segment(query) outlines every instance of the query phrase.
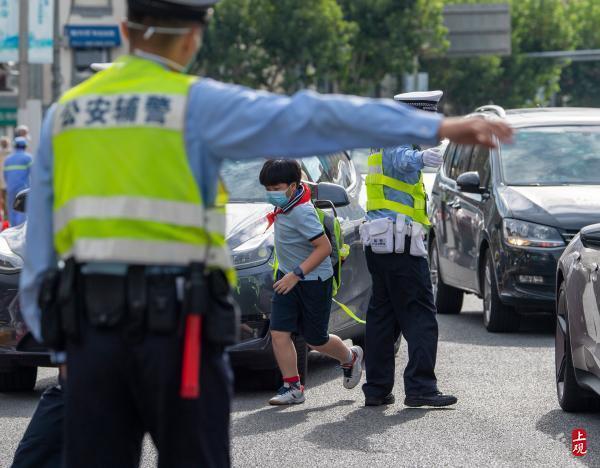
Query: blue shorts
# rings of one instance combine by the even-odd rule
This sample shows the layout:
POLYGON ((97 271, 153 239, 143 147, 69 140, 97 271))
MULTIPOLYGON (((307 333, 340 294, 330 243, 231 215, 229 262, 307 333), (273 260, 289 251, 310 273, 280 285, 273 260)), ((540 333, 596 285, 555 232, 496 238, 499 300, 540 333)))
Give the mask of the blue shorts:
MULTIPOLYGON (((272 308, 270 320, 270 330, 302 334, 307 344, 314 346, 321 346, 327 343, 329 339, 328 328, 332 302, 333 278, 326 280, 315 280, 301 281, 286 295, 274 293, 272 301, 272 308)), ((283 277, 282 273, 278 272, 277 279, 283 277)))

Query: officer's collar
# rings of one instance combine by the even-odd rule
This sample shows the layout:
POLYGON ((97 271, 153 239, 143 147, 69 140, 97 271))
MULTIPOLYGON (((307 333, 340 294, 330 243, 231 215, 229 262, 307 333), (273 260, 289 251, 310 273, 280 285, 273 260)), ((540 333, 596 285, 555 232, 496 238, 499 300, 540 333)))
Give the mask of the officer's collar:
POLYGON ((173 70, 180 73, 184 71, 185 67, 165 57, 145 51, 138 49, 133 50, 133 55, 139 58, 151 61, 163 67, 168 70, 173 70))

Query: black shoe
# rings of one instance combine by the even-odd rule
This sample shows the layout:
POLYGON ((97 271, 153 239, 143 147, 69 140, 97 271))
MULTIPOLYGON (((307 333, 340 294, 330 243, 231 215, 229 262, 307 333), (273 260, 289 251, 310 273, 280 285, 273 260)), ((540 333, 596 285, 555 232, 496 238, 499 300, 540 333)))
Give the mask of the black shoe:
POLYGON ((394 404, 395 403, 395 399, 394 395, 390 393, 386 396, 382 398, 378 397, 367 396, 365 399, 365 406, 378 406, 394 404))
POLYGON ((450 395, 446 395, 439 391, 433 393, 422 395, 410 396, 406 396, 404 403, 406 406, 413 407, 431 406, 436 407, 443 407, 453 405, 457 403, 457 397, 450 395))

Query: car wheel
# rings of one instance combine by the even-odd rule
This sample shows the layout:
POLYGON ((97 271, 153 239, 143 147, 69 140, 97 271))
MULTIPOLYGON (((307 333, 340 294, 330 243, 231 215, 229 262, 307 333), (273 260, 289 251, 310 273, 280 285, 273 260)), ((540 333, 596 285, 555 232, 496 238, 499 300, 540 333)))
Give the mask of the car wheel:
POLYGON ((0 372, 0 392, 6 392, 29 391, 33 390, 35 386, 37 378, 37 367, 20 367, 8 372, 0 372))
POLYGON ((439 267, 439 258, 438 249, 434 238, 432 239, 430 251, 430 272, 434 299, 438 314, 459 314, 462 308, 464 292, 459 289, 446 285, 441 278, 439 267))
POLYGON ((557 308, 557 314, 555 340, 555 364, 556 386, 557 396, 560 407, 565 411, 569 412, 586 411, 596 411, 600 410, 600 397, 597 395, 579 386, 577 382, 571 352, 568 322, 568 313, 566 299, 566 292, 564 284, 560 286, 557 308))
POLYGON ((489 332, 512 332, 518 330, 520 322, 520 316, 516 313, 515 309, 502 303, 498 294, 493 262, 491 251, 487 250, 485 254, 485 262, 482 276, 483 292, 483 317, 484 325, 489 332))

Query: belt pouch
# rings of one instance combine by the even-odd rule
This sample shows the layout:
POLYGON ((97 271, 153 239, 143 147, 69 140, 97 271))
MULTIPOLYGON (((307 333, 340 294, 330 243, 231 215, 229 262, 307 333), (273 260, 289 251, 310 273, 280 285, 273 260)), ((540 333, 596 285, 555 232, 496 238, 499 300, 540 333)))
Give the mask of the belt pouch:
POLYGON ((92 274, 90 275, 82 275, 84 282, 84 299, 87 318, 92 326, 103 328, 113 327, 119 323, 125 314, 126 302, 126 287, 127 281, 125 276, 113 275, 92 274))
POLYGON ((127 281, 127 291, 126 289, 127 299, 126 308, 128 317, 126 328, 126 335, 132 342, 140 341, 143 335, 144 327, 144 322, 147 304, 146 285, 146 268, 143 266, 128 266, 127 281))
POLYGON ((387 218, 372 220, 368 224, 370 244, 373 253, 380 254, 389 254, 394 252, 394 224, 392 220, 387 218))
POLYGON ((405 249, 405 244, 406 236, 408 232, 408 227, 406 223, 406 215, 399 214, 396 221, 395 228, 395 253, 404 253, 405 249))
POLYGON ((232 296, 227 278, 223 272, 219 270, 209 272, 207 280, 210 300, 209 311, 206 320, 206 338, 213 344, 224 346, 230 346, 236 344, 240 340, 241 315, 239 307, 232 296))
POLYGON ((60 309, 57 298, 60 278, 59 270, 53 269, 45 273, 42 280, 38 301, 41 312, 41 331, 43 344, 55 350, 64 350, 64 335, 60 313, 60 309))
POLYGON ((427 251, 424 240, 425 238, 425 229, 423 225, 413 221, 411 237, 410 255, 421 257, 427 256, 427 251))
POLYGON ((177 289, 175 277, 167 275, 151 275, 147 278, 148 292, 148 329, 153 332, 160 333, 169 333, 175 331, 178 323, 180 304, 177 297, 177 289))
POLYGON ((60 277, 58 289, 58 301, 62 325, 63 330, 68 338, 73 341, 78 341, 80 336, 79 320, 78 283, 78 267, 73 258, 66 260, 64 268, 60 272, 60 277))

